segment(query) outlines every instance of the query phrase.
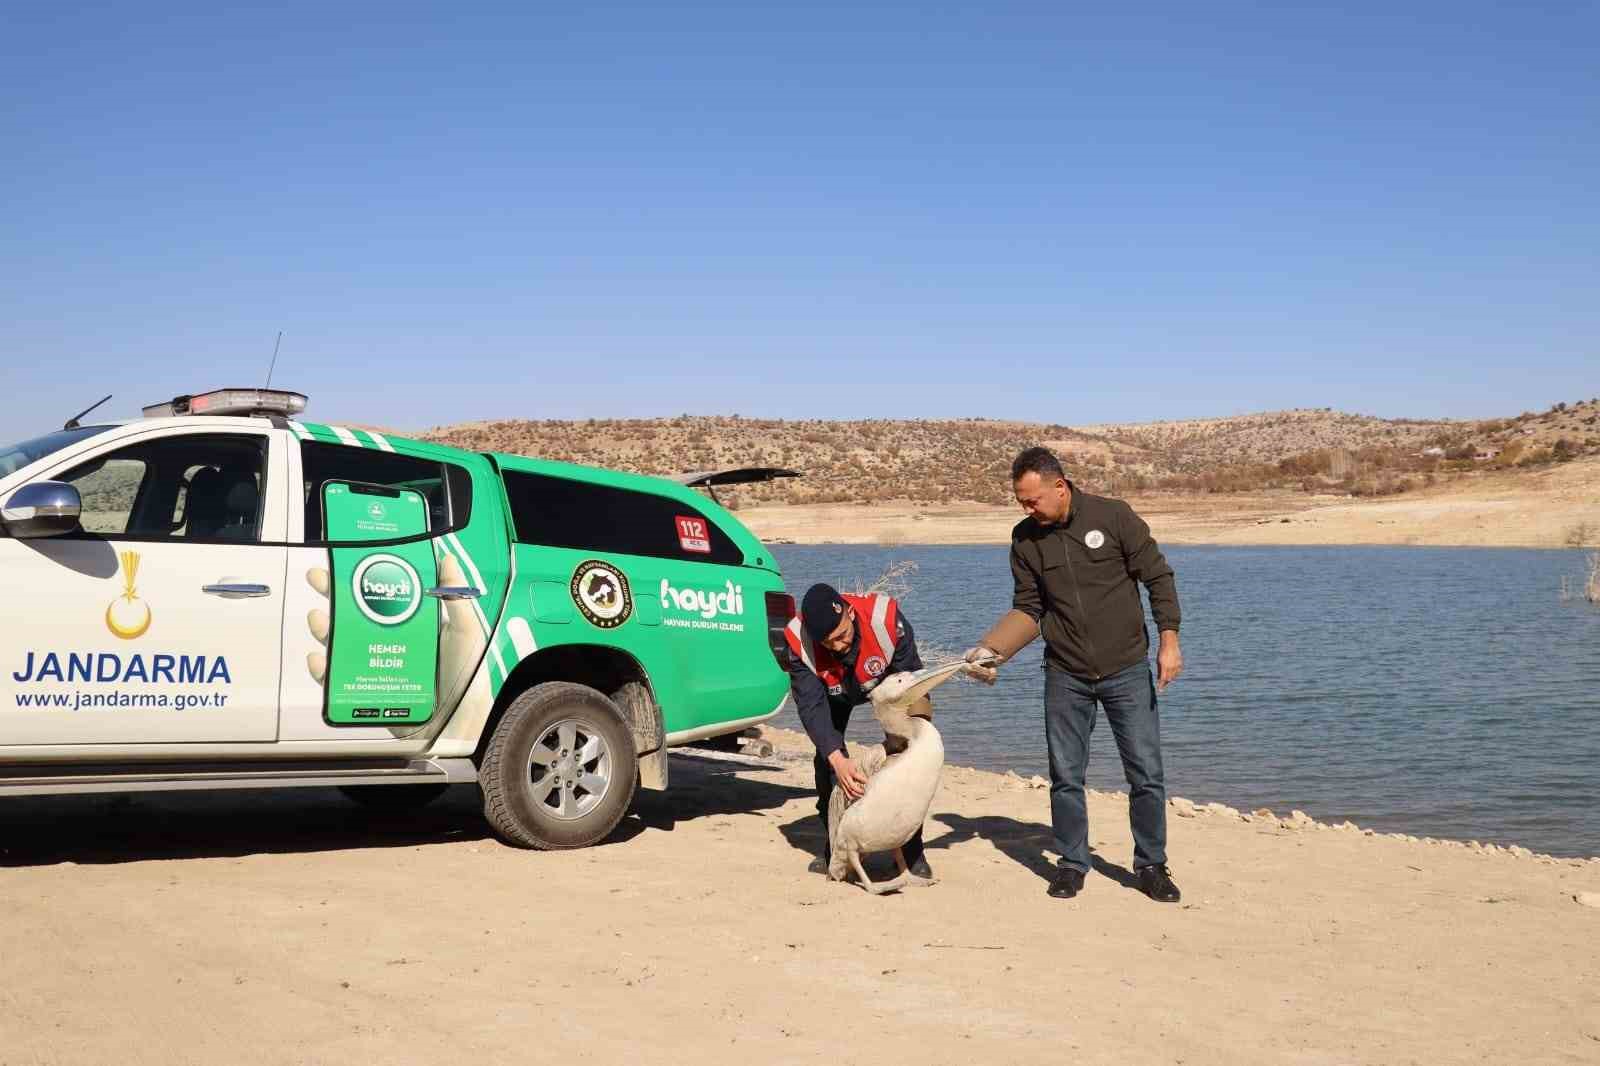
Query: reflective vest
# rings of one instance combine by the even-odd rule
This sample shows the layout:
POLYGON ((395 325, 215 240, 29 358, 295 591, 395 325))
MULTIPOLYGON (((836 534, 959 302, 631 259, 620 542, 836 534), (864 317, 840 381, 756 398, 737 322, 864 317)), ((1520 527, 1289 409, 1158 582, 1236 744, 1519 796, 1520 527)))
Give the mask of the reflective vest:
MULTIPOLYGON (((853 609, 859 638, 859 650, 855 665, 855 677, 863 693, 870 692, 884 677, 892 660, 898 629, 898 605, 892 597, 880 594, 861 596, 841 594, 841 599, 853 609)), ((800 619, 797 615, 786 625, 785 636, 791 653, 822 679, 831 695, 842 695, 845 668, 835 655, 805 631, 800 619)))

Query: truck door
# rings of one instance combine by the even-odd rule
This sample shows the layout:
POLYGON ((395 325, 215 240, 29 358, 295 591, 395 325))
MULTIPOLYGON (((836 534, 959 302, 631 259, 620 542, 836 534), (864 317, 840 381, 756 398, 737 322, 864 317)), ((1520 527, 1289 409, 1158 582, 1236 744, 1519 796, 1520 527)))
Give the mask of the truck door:
POLYGON ((492 473, 480 457, 365 433, 348 444, 331 429, 325 435, 297 424, 297 498, 290 518, 299 544, 290 548, 281 740, 384 742, 409 737, 438 723, 455 709, 483 660, 508 580, 509 552, 501 517, 490 498, 474 502, 474 482, 492 473), (365 492, 353 523, 328 511, 343 485, 365 492), (419 500, 425 514, 407 509, 409 500, 419 500))
POLYGON ((0 745, 62 745, 271 741, 276 738, 285 570, 285 434, 264 425, 260 431, 179 428, 115 438, 100 452, 40 476, 75 487, 83 504, 79 531, 27 540, 0 536, 0 571, 6 578, 8 633, 0 664, 0 745))

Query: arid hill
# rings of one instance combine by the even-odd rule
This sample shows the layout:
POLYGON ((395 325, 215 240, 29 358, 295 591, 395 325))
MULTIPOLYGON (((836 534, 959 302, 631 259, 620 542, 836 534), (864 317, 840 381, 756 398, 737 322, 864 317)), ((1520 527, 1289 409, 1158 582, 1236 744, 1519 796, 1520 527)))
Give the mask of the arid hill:
POLYGON ((425 438, 480 451, 498 450, 659 475, 740 465, 776 465, 801 470, 804 478, 721 493, 725 501, 815 503, 863 501, 891 496, 934 502, 1006 502, 1009 463, 1019 448, 1042 443, 1056 450, 1075 479, 1092 488, 1112 492, 1175 490, 1225 492, 1287 487, 1363 495, 1390 495, 1472 470, 1536 467, 1600 451, 1600 400, 1593 399, 1502 419, 1475 421, 1389 420, 1322 409, 1304 409, 1188 421, 1070 426, 985 419, 828 421, 748 419, 736 416, 683 416, 650 420, 488 421, 441 427, 422 434, 425 438))

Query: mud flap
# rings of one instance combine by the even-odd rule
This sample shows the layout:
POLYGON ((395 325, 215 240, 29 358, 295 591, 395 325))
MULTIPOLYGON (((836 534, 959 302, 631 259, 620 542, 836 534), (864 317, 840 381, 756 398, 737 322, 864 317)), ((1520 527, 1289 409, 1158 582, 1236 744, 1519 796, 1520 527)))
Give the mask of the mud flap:
POLYGON ((668 774, 668 758, 661 711, 648 687, 641 682, 633 681, 625 684, 611 695, 626 719, 633 733, 636 751, 643 753, 638 758, 640 787, 660 792, 667 788, 668 774))
POLYGON ((642 756, 638 759, 639 773, 639 784, 641 788, 656 791, 665 791, 668 786, 668 749, 664 745, 655 751, 642 756))

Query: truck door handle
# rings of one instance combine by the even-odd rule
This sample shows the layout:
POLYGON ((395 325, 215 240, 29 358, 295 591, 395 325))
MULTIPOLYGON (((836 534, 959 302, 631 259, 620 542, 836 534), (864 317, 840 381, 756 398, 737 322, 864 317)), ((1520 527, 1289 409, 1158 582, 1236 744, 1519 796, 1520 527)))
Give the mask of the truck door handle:
POLYGON ((469 586, 440 586, 425 590, 425 595, 442 600, 459 600, 479 598, 482 594, 479 589, 469 586))
POLYGON ((225 598, 256 598, 269 596, 271 592, 269 585, 252 583, 224 582, 202 586, 202 591, 207 594, 216 595, 225 598))

